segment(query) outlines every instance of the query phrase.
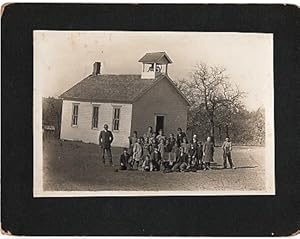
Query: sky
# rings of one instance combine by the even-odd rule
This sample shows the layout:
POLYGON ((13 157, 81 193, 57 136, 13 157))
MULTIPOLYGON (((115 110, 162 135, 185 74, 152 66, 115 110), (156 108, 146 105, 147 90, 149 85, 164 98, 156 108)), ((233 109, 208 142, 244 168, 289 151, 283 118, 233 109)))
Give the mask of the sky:
POLYGON ((52 96, 57 97, 77 83, 92 73, 94 61, 102 62, 101 74, 140 74, 143 66, 137 61, 147 52, 165 51, 173 62, 168 68, 168 74, 174 80, 184 79, 189 80, 195 65, 202 62, 209 65, 225 67, 231 83, 237 84, 242 91, 247 92, 243 102, 249 110, 255 110, 260 107, 265 107, 272 97, 273 85, 273 34, 239 33, 215 33, 193 32, 138 32, 104 31, 34 31, 34 76, 35 88, 42 97, 52 96))

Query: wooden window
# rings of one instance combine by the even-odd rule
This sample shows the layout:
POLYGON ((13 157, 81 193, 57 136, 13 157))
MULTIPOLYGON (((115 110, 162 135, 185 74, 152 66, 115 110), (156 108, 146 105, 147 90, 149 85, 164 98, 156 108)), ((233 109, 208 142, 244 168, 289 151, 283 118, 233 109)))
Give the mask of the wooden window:
POLYGON ((72 126, 78 126, 78 116, 79 108, 79 104, 73 104, 72 117, 72 126))
POLYGON ((94 129, 98 129, 98 125, 99 111, 99 106, 93 106, 92 119, 92 128, 94 129))
POLYGON ((113 108, 113 129, 114 131, 118 131, 119 130, 120 120, 120 108, 113 108))

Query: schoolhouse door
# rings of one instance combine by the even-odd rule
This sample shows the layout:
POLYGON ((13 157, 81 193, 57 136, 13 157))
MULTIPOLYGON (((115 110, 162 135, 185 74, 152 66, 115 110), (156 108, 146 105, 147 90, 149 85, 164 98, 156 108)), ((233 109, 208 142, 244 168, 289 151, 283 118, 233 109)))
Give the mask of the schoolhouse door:
POLYGON ((160 129, 162 129, 164 133, 164 126, 165 116, 161 115, 156 115, 155 118, 156 116, 155 121, 155 129, 157 133, 158 133, 160 129))

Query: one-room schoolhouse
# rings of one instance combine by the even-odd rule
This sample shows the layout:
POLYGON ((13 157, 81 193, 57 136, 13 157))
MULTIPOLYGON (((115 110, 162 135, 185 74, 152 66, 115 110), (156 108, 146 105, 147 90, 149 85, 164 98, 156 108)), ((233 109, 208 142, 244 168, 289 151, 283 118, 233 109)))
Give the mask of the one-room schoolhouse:
POLYGON ((102 130, 104 124, 108 124, 114 135, 114 140, 112 146, 127 147, 129 143, 128 137, 133 131, 137 131, 140 137, 146 132, 148 126, 152 126, 155 131, 162 129, 167 136, 171 132, 175 133, 178 127, 182 128, 185 132, 187 125, 187 111, 189 106, 189 102, 177 87, 168 75, 168 65, 173 62, 165 52, 146 53, 139 61, 142 65, 142 72, 138 75, 127 75, 101 74, 101 62, 94 62, 93 73, 62 94, 63 103, 62 108, 61 131, 60 138, 66 140, 74 140, 98 144, 99 130, 102 130))

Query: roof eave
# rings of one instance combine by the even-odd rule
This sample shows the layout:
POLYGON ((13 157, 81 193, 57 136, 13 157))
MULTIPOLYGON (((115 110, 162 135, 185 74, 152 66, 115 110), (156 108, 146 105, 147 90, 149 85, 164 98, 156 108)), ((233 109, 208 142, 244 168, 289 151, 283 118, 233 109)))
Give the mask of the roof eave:
POLYGON ((168 65, 169 64, 173 63, 169 56, 164 52, 162 56, 157 60, 160 61, 162 57, 167 57, 165 58, 169 61, 168 65))
POLYGON ((145 63, 145 64, 154 63, 159 63, 159 62, 162 57, 166 57, 167 61, 169 62, 168 64, 174 63, 173 62, 167 54, 166 52, 161 52, 159 53, 163 53, 162 54, 159 58, 154 61, 155 60, 151 61, 147 60, 146 61, 142 59, 148 54, 149 54, 151 53, 147 53, 141 58, 140 59, 138 62, 145 63))
POLYGON ((127 104, 131 104, 134 102, 131 100, 122 100, 100 99, 83 98, 69 97, 65 97, 61 98, 62 100, 71 101, 78 101, 85 102, 102 103, 112 103, 127 104))

